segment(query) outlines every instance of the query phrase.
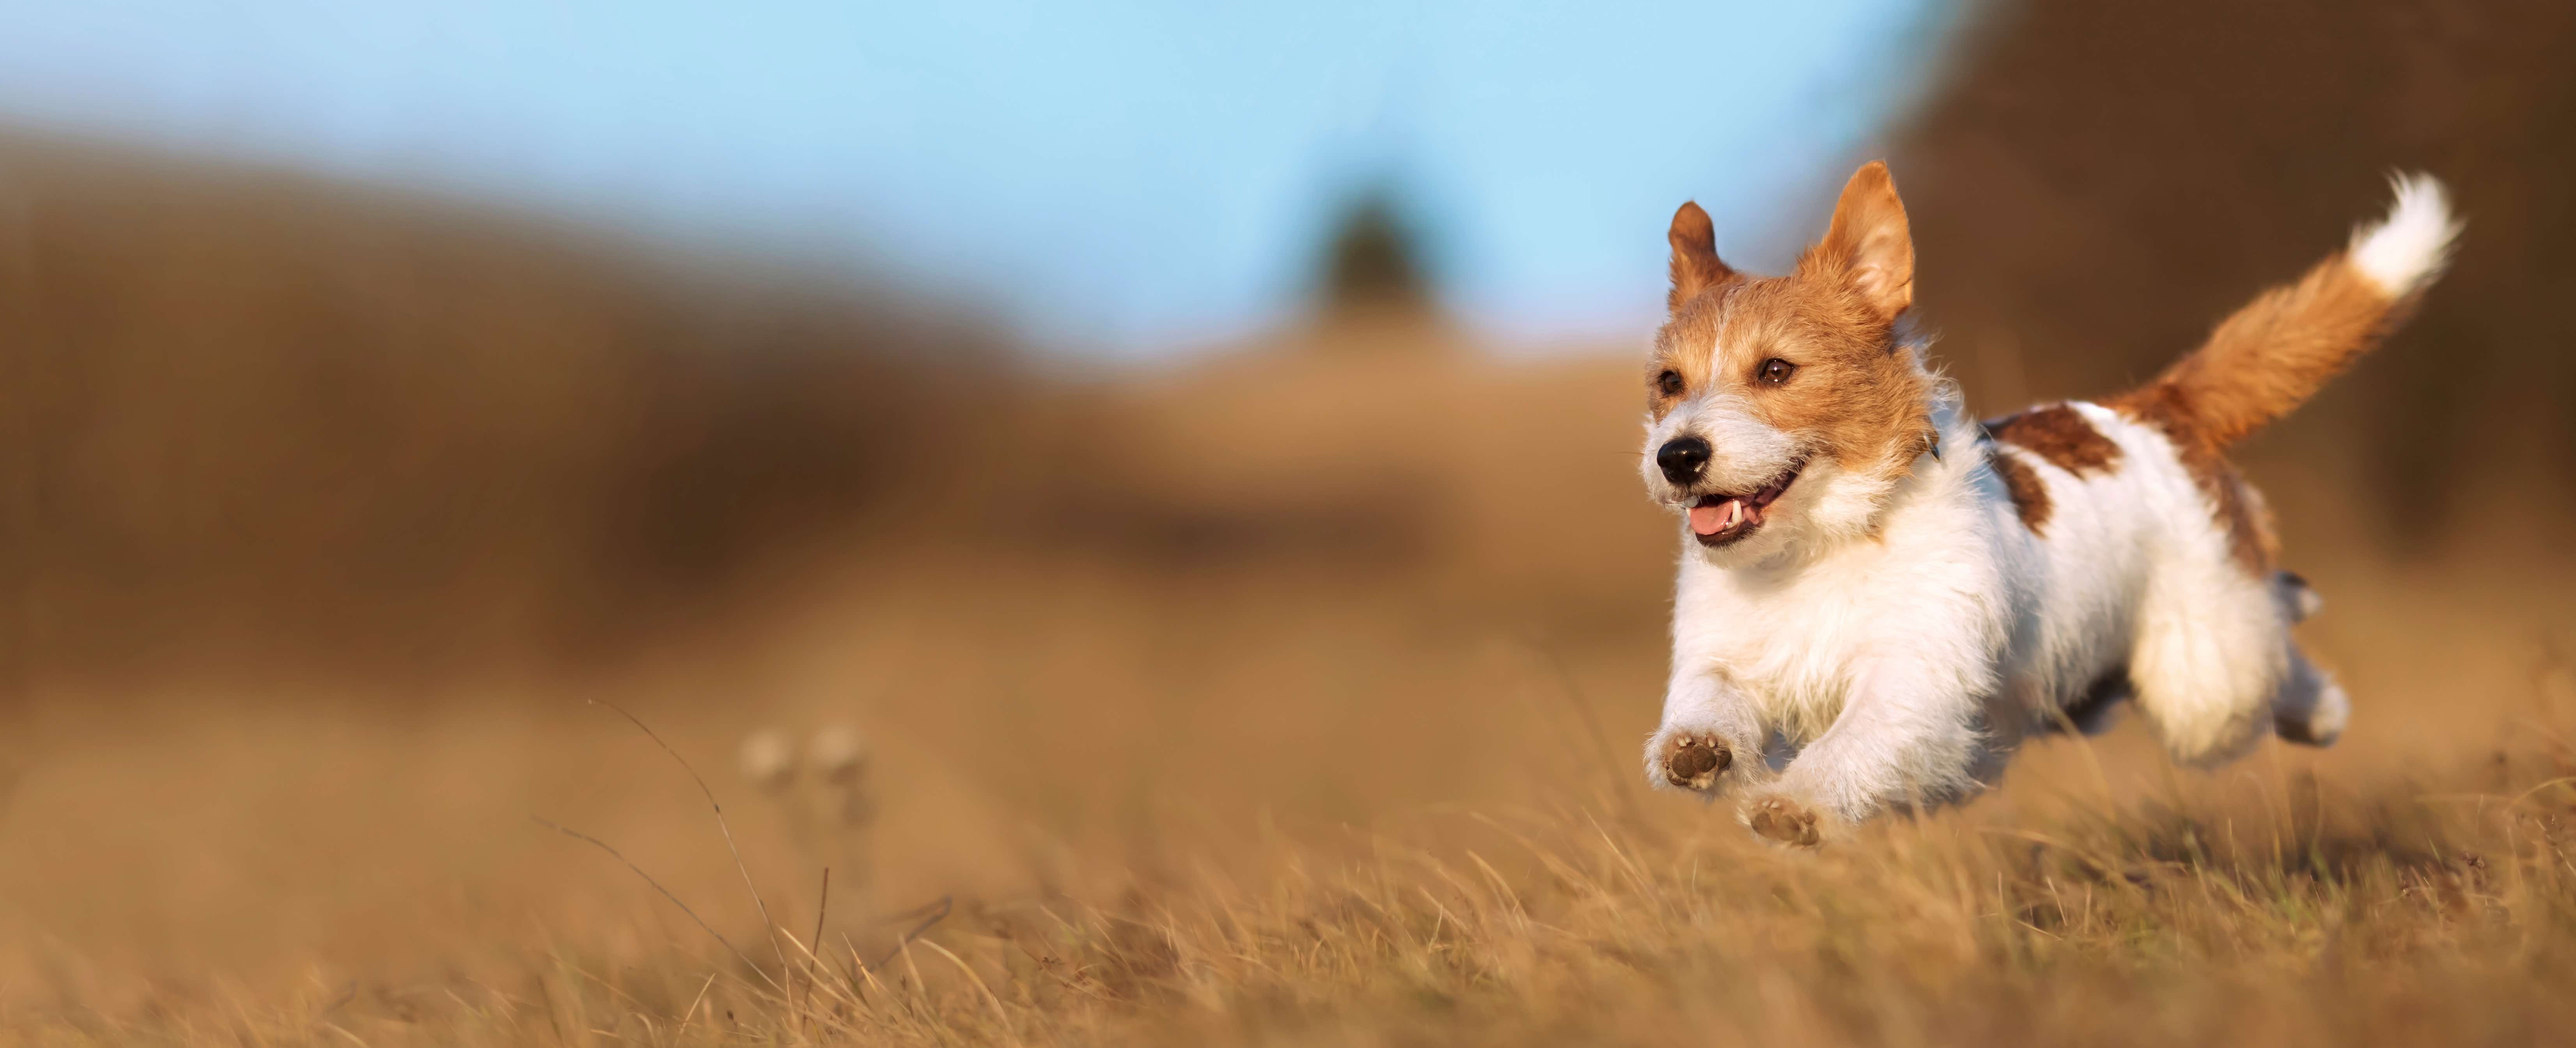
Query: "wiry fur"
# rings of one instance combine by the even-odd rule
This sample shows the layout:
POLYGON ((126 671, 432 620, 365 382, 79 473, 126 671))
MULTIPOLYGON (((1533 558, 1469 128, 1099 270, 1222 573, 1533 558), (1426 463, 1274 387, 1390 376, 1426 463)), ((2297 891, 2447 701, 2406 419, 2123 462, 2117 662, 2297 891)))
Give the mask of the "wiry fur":
POLYGON ((1740 780, 1743 820, 1768 838, 1809 846, 1880 812, 1962 800, 1990 784, 2015 746, 2034 731, 2098 726, 2109 703, 2130 697, 2176 760, 2203 765, 2237 756, 2266 732, 2321 746, 2334 740, 2349 715, 2344 692, 2295 648, 2288 628, 2318 607, 2307 583, 2272 566, 2277 551, 2260 498, 2220 457, 2224 447, 2292 408, 2391 329, 2443 265, 2457 227, 2431 178, 2400 179, 2396 211, 2294 284, 2261 295, 2149 386, 2103 403, 2054 404, 1981 428, 1899 328, 1912 296, 1913 256, 1903 208, 1882 164, 1867 165, 1848 184, 1829 232, 1787 278, 1748 277, 1716 260, 1705 215, 1691 205, 1675 216, 1672 311, 1650 365, 1645 476, 1652 496, 1679 512, 1792 479, 1749 530, 1686 527, 1675 599, 1673 665, 1662 721, 1645 748, 1649 781, 1714 796, 1740 780), (1709 442, 1705 465, 1659 459, 1658 449, 1689 437, 1709 442))

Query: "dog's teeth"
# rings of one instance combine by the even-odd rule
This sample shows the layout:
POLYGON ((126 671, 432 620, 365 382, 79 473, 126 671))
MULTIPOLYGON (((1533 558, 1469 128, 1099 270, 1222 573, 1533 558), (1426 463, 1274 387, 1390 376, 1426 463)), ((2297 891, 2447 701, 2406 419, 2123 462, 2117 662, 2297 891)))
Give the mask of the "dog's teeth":
POLYGON ((1726 526, 1732 527, 1739 523, 1743 517, 1744 505, 1741 500, 1729 500, 1729 514, 1726 526))

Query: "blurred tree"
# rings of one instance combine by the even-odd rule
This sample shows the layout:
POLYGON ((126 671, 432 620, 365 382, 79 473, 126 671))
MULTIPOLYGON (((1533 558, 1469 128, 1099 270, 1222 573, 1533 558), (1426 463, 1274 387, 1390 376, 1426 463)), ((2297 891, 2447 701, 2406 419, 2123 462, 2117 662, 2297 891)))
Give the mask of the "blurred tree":
POLYGON ((1318 267, 1316 309, 1328 320, 1364 319, 1372 321, 1425 319, 1437 314, 1437 302, 1418 226, 1408 219, 1395 191, 1381 184, 1353 196, 1330 226, 1318 267))

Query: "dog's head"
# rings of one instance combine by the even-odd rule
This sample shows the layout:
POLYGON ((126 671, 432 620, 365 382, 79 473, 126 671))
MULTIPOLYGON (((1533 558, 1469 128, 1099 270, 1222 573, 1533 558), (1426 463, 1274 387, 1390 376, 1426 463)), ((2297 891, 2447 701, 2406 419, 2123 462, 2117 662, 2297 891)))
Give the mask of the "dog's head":
POLYGON ((1872 532, 1888 496, 1921 454, 1939 452, 1931 416, 1932 382, 1915 349, 1899 336, 1899 321, 1912 303, 1913 254, 1905 211, 1883 163, 1872 162, 1851 176, 1824 238, 1806 252, 1788 277, 1740 274, 1718 259, 1710 218, 1695 204, 1684 203, 1672 220, 1670 313, 1645 374, 1649 406, 1642 469, 1651 497, 1685 518, 1688 532, 1711 558, 1740 562, 1872 532))

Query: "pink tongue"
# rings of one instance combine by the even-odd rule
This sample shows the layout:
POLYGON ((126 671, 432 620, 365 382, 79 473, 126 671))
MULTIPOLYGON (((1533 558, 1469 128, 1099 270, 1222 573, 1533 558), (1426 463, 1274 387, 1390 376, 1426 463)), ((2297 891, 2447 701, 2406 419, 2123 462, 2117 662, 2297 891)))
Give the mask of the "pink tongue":
POLYGON ((1737 500, 1729 500, 1715 505, 1693 506, 1688 512, 1690 525, 1696 535, 1713 535, 1725 528, 1728 518, 1728 507, 1737 500))

